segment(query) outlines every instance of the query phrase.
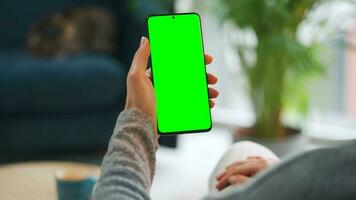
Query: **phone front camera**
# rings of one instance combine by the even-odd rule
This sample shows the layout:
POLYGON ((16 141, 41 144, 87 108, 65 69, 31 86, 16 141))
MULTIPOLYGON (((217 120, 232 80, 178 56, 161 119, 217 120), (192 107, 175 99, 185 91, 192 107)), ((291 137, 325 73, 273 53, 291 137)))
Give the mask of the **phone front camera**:
POLYGON ((172 19, 175 19, 175 16, 172 16, 172 19))

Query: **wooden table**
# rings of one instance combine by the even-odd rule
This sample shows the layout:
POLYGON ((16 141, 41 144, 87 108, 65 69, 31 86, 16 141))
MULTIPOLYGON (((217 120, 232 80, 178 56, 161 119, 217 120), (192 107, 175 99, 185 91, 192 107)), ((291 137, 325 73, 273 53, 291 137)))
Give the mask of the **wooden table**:
POLYGON ((93 171, 94 173, 99 174, 100 168, 95 165, 85 164, 70 162, 26 162, 22 163, 4 165, 0 166, 0 200, 56 200, 57 198, 56 194, 55 179, 54 175, 56 170, 67 170, 76 169, 93 171))

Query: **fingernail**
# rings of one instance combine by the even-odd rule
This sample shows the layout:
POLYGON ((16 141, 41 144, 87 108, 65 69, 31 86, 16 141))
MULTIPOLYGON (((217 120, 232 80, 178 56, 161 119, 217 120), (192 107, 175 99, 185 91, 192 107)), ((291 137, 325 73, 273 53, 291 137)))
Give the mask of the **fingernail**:
POLYGON ((141 38, 140 46, 143 46, 145 44, 146 40, 146 39, 143 35, 141 38))

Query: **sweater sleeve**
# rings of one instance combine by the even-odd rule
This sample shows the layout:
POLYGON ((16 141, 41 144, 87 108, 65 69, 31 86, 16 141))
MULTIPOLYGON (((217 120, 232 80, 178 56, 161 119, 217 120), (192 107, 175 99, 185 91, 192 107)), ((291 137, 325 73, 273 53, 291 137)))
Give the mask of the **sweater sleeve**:
POLYGON ((152 182, 155 169, 155 153, 158 145, 157 142, 157 137, 153 130, 152 125, 145 114, 137 110, 127 110, 129 111, 124 111, 119 115, 114 132, 109 143, 108 149, 102 163, 101 172, 93 197, 97 200, 146 200, 150 199, 149 192, 152 182))

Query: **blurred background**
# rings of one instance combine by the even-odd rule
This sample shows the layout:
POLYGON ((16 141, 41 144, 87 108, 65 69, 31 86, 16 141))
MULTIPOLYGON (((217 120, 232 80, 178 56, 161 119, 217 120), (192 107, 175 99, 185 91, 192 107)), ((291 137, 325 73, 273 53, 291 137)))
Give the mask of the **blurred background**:
POLYGON ((265 145, 283 158, 310 149, 344 144, 356 140, 356 0, 272 0, 268 1, 252 0, 135 0, 125 1, 103 0, 85 0, 31 1, 0 1, 0 163, 5 164, 29 161, 69 161, 100 164, 117 117, 124 105, 126 75, 134 52, 138 45, 141 35, 146 35, 146 15, 178 12, 197 12, 201 15, 205 52, 214 56, 214 63, 207 69, 219 77, 218 87, 220 95, 212 112, 213 130, 208 133, 185 135, 177 137, 161 137, 157 158, 157 170, 152 192, 152 199, 198 199, 208 192, 207 181, 212 170, 223 154, 234 142, 242 140, 253 140, 265 145))

